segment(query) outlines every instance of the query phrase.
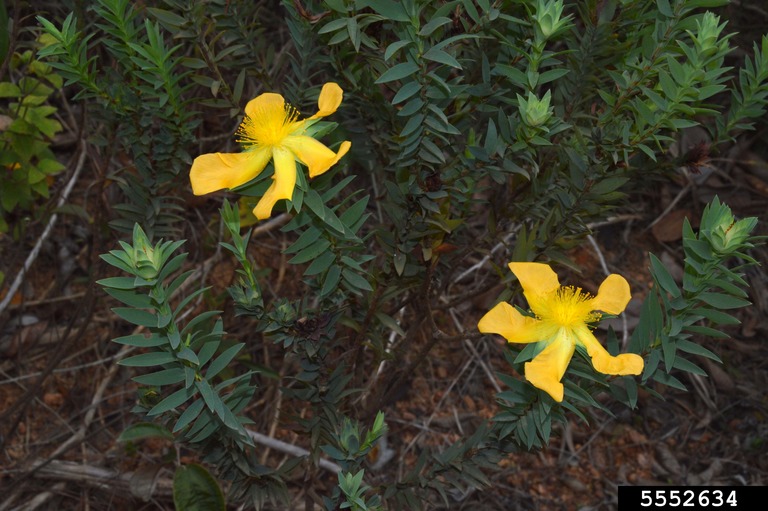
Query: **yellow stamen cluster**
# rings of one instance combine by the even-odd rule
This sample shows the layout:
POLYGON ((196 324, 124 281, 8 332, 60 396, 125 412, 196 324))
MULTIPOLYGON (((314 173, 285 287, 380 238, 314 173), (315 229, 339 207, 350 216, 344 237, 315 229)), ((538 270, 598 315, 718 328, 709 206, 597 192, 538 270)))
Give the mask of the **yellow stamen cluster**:
POLYGON ((570 327, 583 323, 591 323, 600 319, 600 313, 592 310, 592 296, 587 293, 583 292, 581 288, 569 286, 562 286, 546 296, 532 299, 530 305, 532 310, 540 320, 554 323, 560 326, 570 327))
POLYGON ((246 151, 253 146, 276 146, 297 129, 299 112, 292 106, 286 103, 283 107, 271 105, 257 109, 257 115, 253 117, 246 115, 236 133, 237 141, 246 151))

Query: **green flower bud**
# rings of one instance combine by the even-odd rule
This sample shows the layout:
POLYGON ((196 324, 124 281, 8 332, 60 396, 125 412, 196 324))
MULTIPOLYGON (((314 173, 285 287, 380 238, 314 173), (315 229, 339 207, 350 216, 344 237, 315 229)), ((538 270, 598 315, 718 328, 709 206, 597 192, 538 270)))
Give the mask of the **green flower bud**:
POLYGON ((705 57, 710 57, 716 54, 720 50, 726 48, 721 48, 724 44, 727 48, 727 41, 718 41, 726 23, 719 25, 720 18, 708 10, 701 19, 696 21, 696 33, 688 32, 692 39, 699 53, 705 57))
POLYGON ((702 221, 702 230, 715 252, 725 254, 736 252, 752 246, 748 241, 757 223, 757 217, 749 217, 737 221, 729 207, 715 198, 709 207, 705 209, 702 221))
POLYGON ((746 218, 736 221, 731 216, 729 220, 725 220, 721 225, 720 224, 712 234, 711 239, 714 250, 720 253, 730 253, 744 248, 745 243, 749 237, 757 222, 757 217, 752 217, 746 218))
POLYGON ((569 23, 570 16, 561 19, 563 8, 563 0, 538 0, 536 7, 536 13, 533 17, 535 24, 535 28, 545 40, 549 38, 569 23))
POLYGON ((159 259, 162 255, 161 252, 156 250, 151 244, 146 234, 138 224, 135 224, 133 232, 133 246, 132 261, 139 277, 148 280, 157 277, 161 265, 159 259))
POLYGON ((531 127, 536 127, 544 125, 553 115, 553 109, 550 105, 551 97, 551 92, 547 91, 543 98, 539 99, 534 93, 529 91, 527 100, 518 94, 517 97, 519 104, 519 110, 521 118, 525 124, 531 127))

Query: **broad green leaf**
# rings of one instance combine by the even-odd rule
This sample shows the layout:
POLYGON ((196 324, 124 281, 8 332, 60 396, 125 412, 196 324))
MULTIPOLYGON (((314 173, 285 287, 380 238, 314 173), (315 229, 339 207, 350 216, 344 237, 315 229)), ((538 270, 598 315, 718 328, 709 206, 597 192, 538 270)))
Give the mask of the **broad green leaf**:
POLYGON ((0 98, 15 98, 20 97, 22 93, 20 88, 16 85, 12 83, 8 82, 0 82, 0 98))
POLYGON ((204 467, 196 464, 187 464, 179 467, 174 474, 173 491, 173 498, 176 511, 226 511, 226 505, 223 494, 217 482, 204 467))

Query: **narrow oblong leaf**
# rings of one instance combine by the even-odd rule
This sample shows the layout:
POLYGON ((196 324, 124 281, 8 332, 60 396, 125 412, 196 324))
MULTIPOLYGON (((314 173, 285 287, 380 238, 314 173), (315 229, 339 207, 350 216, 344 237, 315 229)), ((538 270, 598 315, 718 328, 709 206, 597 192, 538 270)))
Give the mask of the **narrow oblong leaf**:
POLYGON ((139 309, 120 307, 116 307, 111 310, 121 318, 135 325, 149 327, 156 327, 158 323, 158 318, 153 314, 139 309))
POLYGON ((173 428, 173 434, 183 429, 199 416, 204 407, 204 399, 198 399, 190 405, 187 408, 179 417, 173 428))
POLYGON ((410 61, 402 63, 396 65, 384 72, 375 82, 377 84, 381 84, 399 80, 416 73, 419 69, 418 65, 410 61))
POLYGON ((178 407, 197 394, 198 390, 194 387, 189 388, 183 388, 175 392, 164 399, 147 412, 147 416, 154 416, 178 407))
POLYGON ((662 288, 674 298, 681 296, 681 291, 663 264, 653 253, 649 254, 651 265, 652 274, 662 288))
POLYGON ((164 352, 154 352, 152 353, 147 353, 134 356, 123 359, 117 362, 119 365, 131 367, 149 367, 174 362, 176 361, 176 357, 172 353, 164 352))
POLYGON ((183 381, 185 374, 183 369, 179 367, 173 367, 175 368, 165 369, 144 375, 133 377, 132 379, 138 383, 146 385, 161 386, 174 384, 183 381))
POLYGON ((238 343, 225 350, 215 359, 211 363, 206 371, 206 379, 210 380, 225 368, 239 352, 246 343, 238 343))

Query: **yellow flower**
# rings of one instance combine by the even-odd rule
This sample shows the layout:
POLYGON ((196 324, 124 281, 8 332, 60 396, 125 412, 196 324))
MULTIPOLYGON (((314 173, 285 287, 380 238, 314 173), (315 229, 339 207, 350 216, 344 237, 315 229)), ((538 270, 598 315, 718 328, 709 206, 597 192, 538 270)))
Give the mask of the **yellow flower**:
POLYGON ((318 100, 318 113, 306 119, 299 120, 297 111, 278 94, 265 92, 249 102, 245 108, 245 117, 237 132, 239 143, 243 146, 244 152, 204 154, 195 158, 190 171, 190 179, 194 195, 202 195, 226 188, 231 189, 251 181, 261 173, 270 160, 274 160, 274 173, 272 183, 252 212, 259 220, 269 218, 276 201, 283 199, 291 200, 297 179, 296 158, 308 167, 310 178, 325 172, 349 151, 350 141, 344 141, 336 153, 317 140, 305 134, 306 129, 317 119, 333 114, 342 102, 343 90, 333 82, 324 84, 318 100))
POLYGON ((525 363, 525 377, 533 385, 546 392, 559 403, 563 400, 564 388, 561 381, 577 344, 586 349, 595 370, 604 374, 621 375, 638 375, 643 371, 644 361, 639 355, 629 353, 611 356, 594 336, 588 325, 600 319, 600 311, 614 315, 622 312, 630 299, 629 283, 621 275, 611 274, 605 279, 594 297, 577 288, 560 285, 557 275, 548 265, 539 263, 513 263, 508 265, 520 282, 531 310, 536 317, 524 316, 508 303, 499 303, 480 319, 478 328, 481 332, 500 334, 510 342, 519 343, 545 342, 545 348, 529 362, 525 363))

